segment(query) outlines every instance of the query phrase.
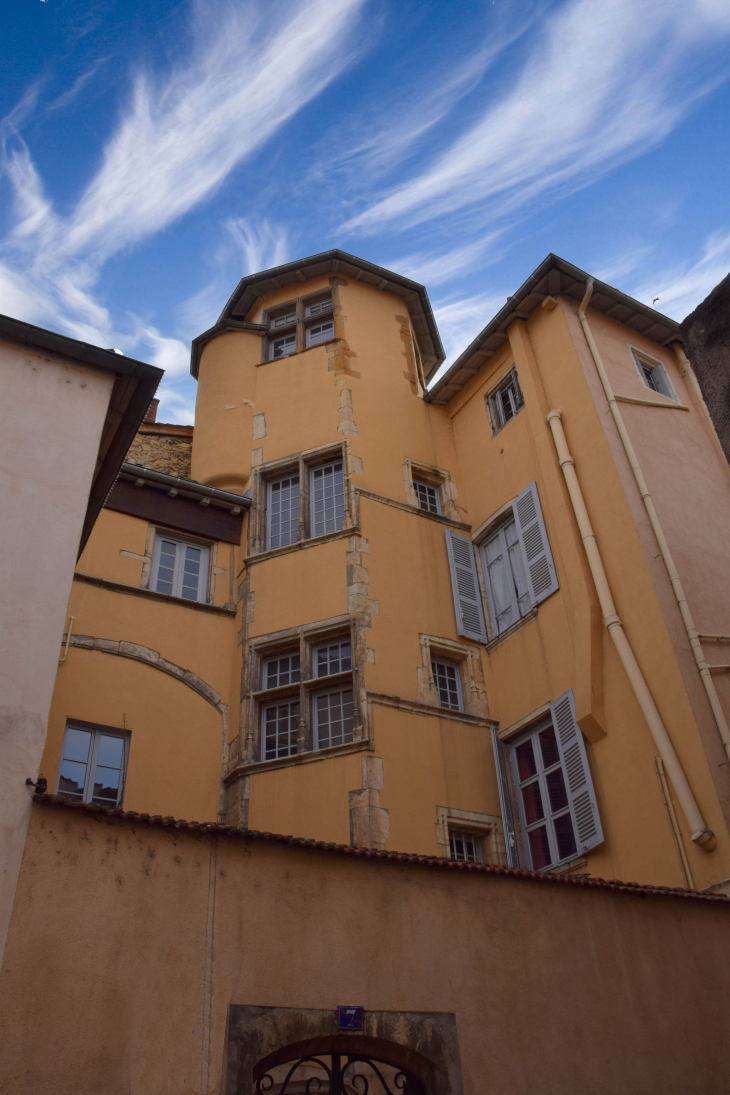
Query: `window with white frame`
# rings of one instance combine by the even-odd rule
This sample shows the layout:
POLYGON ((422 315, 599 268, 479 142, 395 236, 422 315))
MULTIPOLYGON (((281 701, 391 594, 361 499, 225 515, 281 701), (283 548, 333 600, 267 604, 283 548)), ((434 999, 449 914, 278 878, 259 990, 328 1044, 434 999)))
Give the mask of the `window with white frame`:
POLYGON ((449 839, 450 855, 452 859, 466 862, 483 863, 483 853, 481 840, 473 833, 461 830, 456 830, 449 827, 449 839))
POLYGON ((334 320, 329 320, 306 328, 306 346, 311 347, 330 340, 334 339, 334 320))
POLYGON ((296 351, 296 332, 293 332, 270 340, 270 360, 288 357, 296 351))
POLYGON ((439 658, 433 658, 431 663, 434 682, 438 693, 440 706, 443 708, 460 711, 463 709, 460 668, 458 663, 439 658))
POLYGON ((532 609, 532 600, 527 582, 522 549, 515 521, 513 517, 494 532, 481 546, 483 569, 494 630, 499 634, 532 609))
POLYGON ((311 535, 316 536, 339 530, 343 527, 345 508, 344 475, 342 459, 310 470, 311 520, 311 535))
POLYGON ((551 721, 547 726, 533 732, 513 748, 515 775, 525 830, 533 869, 541 870, 568 858, 576 854, 576 839, 569 803, 564 770, 561 761, 554 727, 551 721))
POLYGON ((300 480, 298 474, 291 474, 283 478, 268 482, 267 527, 267 547, 271 549, 297 542, 300 519, 300 480))
POLYGON ((496 433, 506 425, 519 411, 524 404, 524 402, 516 370, 514 366, 485 397, 490 420, 492 433, 496 433))
POLYGON ((205 602, 207 598, 207 586, 209 555, 208 547, 194 544, 160 533, 156 536, 152 565, 151 588, 160 593, 195 601, 205 602))
POLYGON ((324 692, 315 693, 313 700, 314 749, 322 749, 353 742, 354 717, 353 690, 351 686, 324 692))
POLYGON ((298 683, 300 679, 300 656, 298 652, 279 655, 264 661, 263 688, 268 689, 286 686, 291 684, 298 683))
POLYGON ((440 491, 439 487, 421 480, 414 478, 413 485, 418 501, 419 506, 421 510, 430 513, 441 514, 441 504, 440 491))
POLYGON ((313 318, 331 312, 333 308, 333 303, 331 295, 318 301, 312 303, 306 306, 305 313, 306 318, 313 318))
POLYGON ((283 314, 273 317, 270 322, 270 331, 279 330, 296 324, 296 310, 291 310, 283 314))
POLYGON ((315 648, 313 670, 314 676, 318 678, 350 670, 352 666, 350 639, 345 640, 337 640, 315 648))
POLYGON ((292 756, 297 753, 300 716, 300 700, 292 701, 285 700, 275 704, 264 705, 262 709, 262 760, 272 760, 292 756))
POLYGON ((75 801, 92 802, 116 808, 122 803, 124 781, 128 756, 129 735, 98 729, 89 729, 69 724, 65 732, 56 791, 58 795, 75 801))
POLYGON ((669 381, 663 364, 634 350, 633 355, 636 366, 645 385, 652 391, 672 399, 676 398, 669 381))

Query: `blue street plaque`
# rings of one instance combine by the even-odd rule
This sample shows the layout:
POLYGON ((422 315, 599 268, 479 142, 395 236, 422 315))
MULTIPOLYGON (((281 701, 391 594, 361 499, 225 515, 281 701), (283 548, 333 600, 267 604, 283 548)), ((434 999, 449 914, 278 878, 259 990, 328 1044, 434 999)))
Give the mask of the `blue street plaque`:
POLYGON ((341 1005, 337 1007, 337 1017, 339 1029, 362 1031, 364 1030, 364 1007, 360 1006, 345 1006, 341 1005))

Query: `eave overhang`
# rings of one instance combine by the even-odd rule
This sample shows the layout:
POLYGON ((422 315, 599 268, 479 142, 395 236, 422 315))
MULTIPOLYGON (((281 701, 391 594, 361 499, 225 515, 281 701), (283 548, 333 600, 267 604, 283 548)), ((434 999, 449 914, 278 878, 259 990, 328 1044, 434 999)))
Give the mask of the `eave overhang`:
MULTIPOLYGON (((565 296, 580 302, 584 295, 587 281, 591 275, 554 254, 550 253, 424 397, 426 401, 439 405, 446 405, 500 348, 508 339, 507 331, 511 323, 520 318, 525 319, 548 297, 565 296)), ((589 306, 662 344, 682 341, 678 323, 605 283, 593 278, 594 289, 589 306)))
POLYGON ((163 370, 117 353, 113 350, 94 346, 4 315, 0 315, 0 337, 114 375, 114 382, 101 435, 79 547, 79 557, 83 550, 100 511, 117 478, 129 448, 142 422, 163 374, 163 370))
POLYGON ((162 492, 173 497, 185 498, 211 505, 215 508, 231 511, 235 514, 250 507, 251 503, 250 497, 212 487, 193 480, 175 476, 126 461, 122 465, 119 477, 119 481, 128 482, 162 492))
POLYGON ((197 379, 201 351, 208 341, 227 330, 247 330, 266 334, 266 328, 259 324, 246 323, 244 318, 262 295, 273 290, 300 285, 310 279, 326 274, 334 274, 364 282, 402 297, 406 306, 423 361, 425 374, 432 375, 446 357, 425 286, 338 249, 334 249, 245 277, 239 283, 215 325, 192 341, 190 373, 197 379))

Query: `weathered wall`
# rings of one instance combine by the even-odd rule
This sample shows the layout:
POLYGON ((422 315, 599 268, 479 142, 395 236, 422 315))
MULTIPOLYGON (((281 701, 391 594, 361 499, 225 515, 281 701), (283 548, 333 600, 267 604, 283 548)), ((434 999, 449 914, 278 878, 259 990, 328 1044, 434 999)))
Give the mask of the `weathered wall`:
POLYGON ((730 462, 730 273, 712 291, 707 297, 681 324, 681 330, 687 354, 696 372, 700 387, 726 456, 730 462))
POLYGON ((112 375, 4 341, 0 343, 0 386, 3 392, 0 413, 0 492, 3 502, 0 543, 3 571, 1 589, 2 651, 0 667, 0 954, 2 950, 29 812, 29 790, 24 784, 25 777, 37 778, 76 556, 101 435, 114 380, 112 375))
POLYGON ((193 439, 193 427, 177 427, 176 434, 163 432, 162 427, 148 427, 142 426, 131 445, 127 457, 128 461, 149 468, 180 477, 190 477, 193 439))
MULTIPOLYGON (((551 879, 365 858, 237 836, 216 836, 39 804, 33 814, 4 968, 0 1052, 2 1091, 8 1095, 177 1095, 181 1092, 236 1095, 236 1062, 225 1079, 228 1005, 333 1010, 338 1003, 360 1003, 370 1012, 454 1013, 464 1095, 583 1095, 585 1091, 614 1095, 719 1095, 727 1091, 726 1048, 730 1034, 730 1014, 722 1004, 730 974, 727 940, 730 906, 722 899, 697 899, 551 879)), ((244 1075, 237 1092, 252 1091, 244 1075)))

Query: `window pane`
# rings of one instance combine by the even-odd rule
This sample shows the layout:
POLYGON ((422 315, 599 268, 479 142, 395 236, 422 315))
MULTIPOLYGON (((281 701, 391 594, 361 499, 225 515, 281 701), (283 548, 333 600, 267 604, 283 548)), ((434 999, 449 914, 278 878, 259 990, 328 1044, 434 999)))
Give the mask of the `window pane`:
POLYGON ((660 392, 656 382, 655 375, 656 370, 650 367, 642 365, 642 371, 646 383, 648 387, 656 392, 660 392))
POLYGON ((173 590, 177 544, 170 541, 162 540, 160 543, 160 549, 156 585, 156 591, 170 595, 173 595, 173 590))
POLYGON ((284 327, 296 321, 296 312, 290 312, 286 314, 275 318, 271 322, 270 329, 275 329, 284 327))
POLYGON ((291 702, 265 708, 264 717, 264 728, 263 759, 275 759, 296 754, 299 724, 299 702, 291 702))
POLYGON ((87 765, 79 762, 64 760, 62 765, 58 788, 58 794, 71 798, 82 799, 86 777, 87 765))
POLYGON ((97 764, 99 764, 111 767, 121 768, 123 756, 124 743, 123 739, 119 737, 101 734, 99 740, 99 745, 97 753, 97 764))
POLYGON ((269 547, 274 548, 296 542, 298 535, 300 516, 300 489, 298 476, 291 476, 270 484, 269 493, 269 547))
POLYGON ((558 763, 560 759, 556 740, 554 727, 552 725, 540 732, 539 737, 543 763, 543 767, 547 769, 558 763))
POLYGON ((353 693, 351 688, 343 690, 316 697, 316 704, 317 748, 324 748, 353 741, 353 693))
POLYGON ((555 812, 562 809, 568 805, 568 799, 564 781, 562 769, 558 768, 549 773, 545 776, 550 802, 551 812, 555 812))
POLYGON ((458 668, 450 663, 433 660, 432 665, 432 670, 439 697, 440 706, 448 709, 461 710, 458 683, 458 668))
POLYGON ((516 748, 515 752, 517 760, 520 781, 527 779, 536 774, 536 764, 533 749, 532 741, 528 739, 516 748))
POLYGON ((198 600, 201 572, 201 563, 202 553, 201 549, 187 545, 183 546, 184 555, 183 580, 181 594, 185 599, 198 600))
POLYGON ((332 309, 332 301, 329 297, 328 299, 314 303, 314 304, 307 306, 306 313, 307 317, 319 315, 329 311, 332 309))
POLYGON ((300 678, 300 663, 299 654, 293 654, 283 657, 269 660, 266 665, 266 675, 265 688, 271 688, 286 685, 298 682, 300 678))
POLYGON ((571 815, 567 813, 553 821, 558 850, 558 856, 560 860, 576 853, 576 846, 571 815))
POLYGON ((344 482, 342 461, 312 470, 312 532, 314 536, 341 529, 344 517, 344 482))
POLYGON ((482 862, 480 843, 477 838, 472 834, 450 830, 449 834, 451 858, 458 860, 470 862, 482 862))
POLYGON ((424 511, 439 514, 439 509, 437 488, 429 484, 414 480, 414 485, 419 503, 420 509, 424 511))
POLYGON ((550 865, 551 861, 551 857, 547 831, 546 827, 542 826, 528 832, 533 869, 538 870, 550 865))
POLYGON ((334 322, 330 321, 308 328, 307 333, 307 345, 312 346, 317 345, 334 337, 334 322))
POLYGON ((74 760, 86 762, 89 756, 89 750, 92 736, 91 732, 69 727, 66 736, 66 741, 64 749, 64 758, 74 760))
POLYGON ((322 647, 317 650, 316 676, 320 677, 344 671, 351 669, 351 650, 349 641, 344 641, 322 647))
POLYGON ((121 774, 118 769, 104 767, 97 765, 94 776, 93 801, 100 802, 106 805, 116 805, 118 798, 121 774))
POLYGON ((512 386, 510 385, 498 393, 497 399, 501 413, 501 417, 503 424, 510 420, 515 415, 515 404, 512 386))
POLYGON ((498 633, 504 630, 517 620, 514 584, 509 568, 504 531, 501 530, 485 544, 483 549, 491 598, 491 605, 498 633))
POLYGON ((520 614, 523 615, 531 609, 532 603, 525 575, 522 550, 519 540, 515 522, 511 520, 504 528, 505 541, 507 542, 511 576, 520 614))
POLYGON ((272 341, 271 348, 270 358, 275 359, 287 356, 296 350, 296 334, 294 333, 272 341))
POLYGON ((522 789, 522 793, 526 822, 529 825, 543 818, 544 814, 542 798, 538 781, 529 784, 522 789))

